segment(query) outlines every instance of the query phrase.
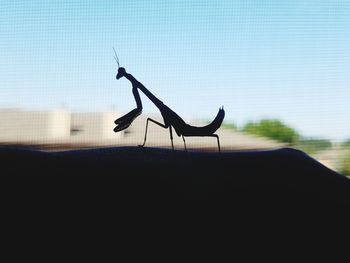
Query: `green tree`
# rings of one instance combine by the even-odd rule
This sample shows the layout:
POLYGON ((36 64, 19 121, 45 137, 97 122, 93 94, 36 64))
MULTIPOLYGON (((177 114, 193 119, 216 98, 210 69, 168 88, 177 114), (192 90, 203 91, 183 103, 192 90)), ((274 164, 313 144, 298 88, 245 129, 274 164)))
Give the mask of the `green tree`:
POLYGON ((340 173, 342 173, 344 175, 350 176, 350 152, 349 152, 342 158, 341 162, 340 173))
POLYGON ((306 152, 309 154, 313 154, 318 152, 324 150, 328 149, 332 147, 332 142, 326 139, 305 138, 303 138, 301 139, 299 139, 296 146, 305 152, 306 152))
POLYGON ((249 122, 245 124, 242 130, 247 133, 248 133, 269 138, 280 142, 294 144, 298 141, 300 136, 297 131, 290 127, 285 124, 279 120, 275 119, 264 119, 257 122, 249 122))
POLYGON ((349 148, 350 148, 350 139, 349 139, 343 143, 343 146, 349 148))
POLYGON ((227 129, 231 129, 236 130, 237 128, 238 127, 234 124, 236 123, 230 122, 231 123, 223 122, 221 126, 223 128, 227 129))

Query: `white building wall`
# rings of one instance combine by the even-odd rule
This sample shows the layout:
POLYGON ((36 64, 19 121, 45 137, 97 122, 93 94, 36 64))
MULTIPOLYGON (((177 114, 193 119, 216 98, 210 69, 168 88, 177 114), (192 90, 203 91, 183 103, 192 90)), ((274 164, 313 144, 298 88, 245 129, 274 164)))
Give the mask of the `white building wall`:
POLYGON ((116 139, 120 137, 122 133, 115 133, 113 130, 116 125, 114 124, 114 120, 117 119, 118 114, 114 112, 93 112, 89 113, 72 113, 71 118, 71 136, 74 140, 97 141, 107 139, 116 139))
POLYGON ((117 112, 104 112, 103 115, 102 133, 102 137, 105 139, 114 139, 119 138, 122 136, 123 132, 121 132, 115 133, 113 130, 116 126, 114 122, 118 117, 120 117, 117 112))
POLYGON ((70 136, 71 124, 71 115, 70 111, 63 109, 60 109, 49 112, 48 135, 49 138, 61 139, 62 138, 69 138, 70 136))
POLYGON ((55 111, 26 111, 18 109, 2 109, 0 112, 0 142, 22 142, 41 141, 59 138, 64 138, 69 136, 70 124, 70 113, 61 110, 55 111))

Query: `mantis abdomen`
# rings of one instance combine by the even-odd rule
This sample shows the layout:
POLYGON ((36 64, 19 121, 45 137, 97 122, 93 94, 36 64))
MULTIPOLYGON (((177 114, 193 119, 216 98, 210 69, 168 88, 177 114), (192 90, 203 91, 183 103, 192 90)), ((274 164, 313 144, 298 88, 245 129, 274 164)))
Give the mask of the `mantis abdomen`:
POLYGON ((160 107, 158 107, 160 110, 164 120, 165 126, 173 126, 178 136, 205 136, 212 135, 221 125, 225 116, 225 112, 223 108, 220 108, 214 120, 209 124, 205 126, 200 127, 192 126, 188 124, 178 115, 168 107, 164 104, 160 107))

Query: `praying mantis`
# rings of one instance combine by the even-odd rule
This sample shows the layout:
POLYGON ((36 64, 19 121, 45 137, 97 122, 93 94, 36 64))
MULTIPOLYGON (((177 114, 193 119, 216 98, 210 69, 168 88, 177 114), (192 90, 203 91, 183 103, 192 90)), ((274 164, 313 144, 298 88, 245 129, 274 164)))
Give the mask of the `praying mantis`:
POLYGON ((115 120, 116 127, 114 128, 114 132, 119 132, 129 127, 136 117, 137 118, 142 112, 142 102, 138 90, 141 90, 153 103, 159 110, 165 123, 163 124, 150 118, 147 118, 143 144, 138 146, 142 147, 146 144, 148 125, 151 122, 165 129, 169 129, 172 148, 174 151, 173 137, 173 133, 172 129, 174 129, 177 135, 183 139, 185 151, 187 150, 185 137, 197 136, 206 137, 214 137, 217 139, 218 149, 221 153, 219 136, 215 133, 220 127, 223 121, 225 114, 223 107, 219 108, 217 115, 211 123, 205 126, 199 127, 192 126, 186 123, 180 116, 167 106, 147 89, 146 87, 130 74, 126 72, 125 68, 121 67, 120 68, 119 59, 114 48, 113 48, 115 55, 115 60, 118 66, 118 72, 116 76, 117 80, 124 77, 130 81, 133 87, 132 91, 136 102, 137 107, 125 115, 115 120))

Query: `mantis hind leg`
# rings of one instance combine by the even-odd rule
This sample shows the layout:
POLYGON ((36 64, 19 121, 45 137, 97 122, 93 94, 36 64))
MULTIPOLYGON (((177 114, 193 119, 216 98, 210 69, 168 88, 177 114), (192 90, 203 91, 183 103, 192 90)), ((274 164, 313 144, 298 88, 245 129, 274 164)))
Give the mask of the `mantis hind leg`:
POLYGON ((211 135, 207 135, 211 137, 216 137, 217 138, 218 148, 219 152, 221 152, 220 144, 219 137, 217 134, 213 134, 211 135))
MULTIPOLYGON (((150 121, 162 127, 162 128, 166 128, 165 129, 169 127, 170 126, 167 126, 150 118, 147 118, 146 125, 144 140, 143 144, 138 146, 143 147, 145 145, 147 136, 148 124, 149 120, 150 121)), ((172 132, 170 132, 171 134, 171 142, 172 140, 172 132)))
POLYGON ((184 143, 185 151, 187 151, 186 143, 185 138, 183 135, 182 138, 184 143))
POLYGON ((173 127, 169 126, 170 136, 172 147, 173 152, 174 150, 173 139, 172 128, 173 127))
MULTIPOLYGON (((216 134, 212 134, 210 135, 206 135, 206 137, 216 137, 218 145, 218 149, 220 153, 221 151, 220 143, 219 139, 219 136, 216 134)), ((184 142, 185 150, 187 151, 186 145, 185 136, 182 136, 184 142)))

